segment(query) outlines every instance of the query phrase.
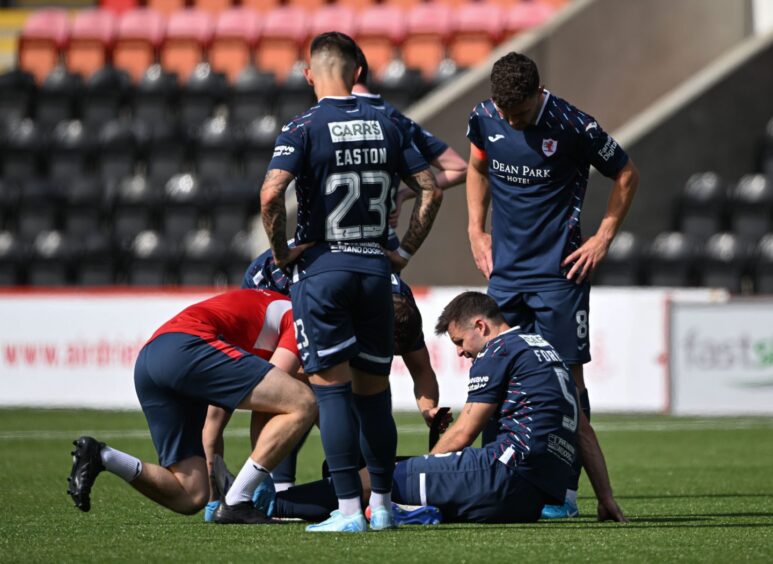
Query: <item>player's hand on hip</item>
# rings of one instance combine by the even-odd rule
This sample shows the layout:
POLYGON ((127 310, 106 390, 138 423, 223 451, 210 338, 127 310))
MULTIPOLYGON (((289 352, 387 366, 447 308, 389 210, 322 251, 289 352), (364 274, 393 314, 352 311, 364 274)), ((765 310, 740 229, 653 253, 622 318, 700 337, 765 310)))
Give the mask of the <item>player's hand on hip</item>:
POLYGON ((294 247, 290 248, 288 254, 283 258, 274 257, 274 262, 280 269, 287 270, 293 263, 299 259, 303 252, 314 245, 314 241, 309 243, 300 244, 294 247))
POLYGON ((483 232, 470 236, 471 249, 476 266, 483 274, 488 280, 493 269, 492 246, 492 240, 490 234, 483 232))
POLYGON ((403 203, 408 200, 416 197, 416 193, 410 188, 405 187, 398 190, 395 200, 395 207, 390 214, 389 219, 389 226, 393 228, 397 227, 400 214, 403 203))
POLYGON ((572 265, 566 276, 567 279, 573 280, 579 284, 589 277, 606 255, 608 250, 609 244, 599 237, 595 235, 586 240, 581 246, 565 258, 562 263, 562 267, 566 267, 572 265))
POLYGON ((597 514, 598 521, 602 522, 605 521, 612 521, 624 523, 628 523, 628 519, 625 516, 615 500, 616 499, 610 497, 606 499, 600 499, 598 503, 597 514))
POLYGON ((393 273, 398 273, 402 271, 408 263, 408 259, 401 256, 397 251, 393 251, 383 248, 383 251, 391 263, 393 273))

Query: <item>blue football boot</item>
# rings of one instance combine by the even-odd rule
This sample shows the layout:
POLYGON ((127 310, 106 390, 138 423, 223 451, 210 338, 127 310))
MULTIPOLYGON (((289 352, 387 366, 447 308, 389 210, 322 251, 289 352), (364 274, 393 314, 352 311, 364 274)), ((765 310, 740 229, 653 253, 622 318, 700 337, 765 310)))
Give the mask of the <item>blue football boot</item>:
POLYGON ((352 533, 361 533, 367 531, 367 523, 363 514, 361 511, 349 516, 344 516, 336 509, 327 520, 321 523, 310 525, 306 527, 306 532, 329 532, 352 533))
POLYGON ((579 515, 578 507, 576 503, 566 499, 562 505, 545 505, 542 511, 541 517, 544 519, 557 519, 578 517, 579 515))

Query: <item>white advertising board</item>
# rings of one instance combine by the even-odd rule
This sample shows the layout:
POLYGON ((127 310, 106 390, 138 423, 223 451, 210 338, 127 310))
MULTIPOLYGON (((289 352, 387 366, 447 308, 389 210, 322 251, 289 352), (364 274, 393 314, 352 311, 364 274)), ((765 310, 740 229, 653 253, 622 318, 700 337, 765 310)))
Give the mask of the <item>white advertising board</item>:
POLYGON ((773 299, 733 300, 724 304, 696 304, 674 303, 671 316, 671 367, 673 412, 677 414, 730 415, 773 414, 773 299))
MULTIPOLYGON (((186 306, 211 295, 215 291, 185 292, 144 292, 115 290, 92 292, 0 292, 0 405, 138 408, 133 382, 133 367, 137 352, 158 326, 186 306)), ((707 290, 619 289, 596 288, 591 293, 590 321, 592 362, 586 366, 586 378, 594 411, 642 411, 663 412, 668 409, 667 306, 670 300, 696 300, 704 302, 717 298, 718 294, 707 290)), ((448 338, 434 336, 434 324, 444 306, 465 287, 416 289, 416 299, 423 316, 425 337, 433 367, 438 376, 441 404, 459 408, 466 400, 466 384, 470 361, 457 356, 448 338)), ((405 366, 399 358, 394 361, 392 376, 393 404, 396 409, 414 409, 413 384, 405 366)))

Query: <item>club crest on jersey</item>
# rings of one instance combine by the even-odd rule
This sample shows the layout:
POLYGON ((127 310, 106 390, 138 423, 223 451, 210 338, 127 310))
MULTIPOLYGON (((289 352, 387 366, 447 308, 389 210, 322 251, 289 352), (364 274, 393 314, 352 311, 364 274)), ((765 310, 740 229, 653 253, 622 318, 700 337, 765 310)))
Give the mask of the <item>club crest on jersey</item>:
POLYGON ((545 156, 548 157, 552 156, 557 151, 558 141, 553 139, 543 139, 542 146, 542 151, 545 156))

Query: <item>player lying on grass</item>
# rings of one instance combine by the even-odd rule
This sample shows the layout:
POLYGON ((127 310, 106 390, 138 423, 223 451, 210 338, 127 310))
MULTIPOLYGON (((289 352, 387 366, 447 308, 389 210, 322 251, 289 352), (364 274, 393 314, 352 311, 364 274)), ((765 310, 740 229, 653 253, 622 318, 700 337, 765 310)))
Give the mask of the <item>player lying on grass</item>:
MULTIPOLYGON (((394 354, 402 357, 414 381, 414 394, 419 410, 429 427, 438 412, 439 391, 437 381, 424 340, 421 315, 410 288, 398 275, 392 275, 392 290, 395 324, 394 354)), ((260 288, 288 295, 291 282, 285 273, 274 264, 272 252, 268 250, 256 258, 246 270, 242 288, 260 288)), ((221 408, 210 407, 203 434, 204 446, 211 475, 214 454, 219 454, 222 458, 224 449, 222 432, 230 417, 229 413, 221 408)), ((297 465, 297 455, 306 436, 283 461, 271 473, 277 491, 282 491, 294 485, 297 465)), ((204 519, 210 521, 219 503, 219 494, 213 486, 204 519)), ((443 432, 453 418, 449 412, 439 421, 439 430, 443 432)), ((251 434, 254 438, 257 434, 254 425, 251 434)))
MULTIPOLYGON (((493 299, 479 292, 465 292, 452 300, 445 308, 436 325, 437 334, 448 333, 460 356, 473 359, 468 385, 468 400, 456 422, 428 454, 397 462, 392 501, 402 504, 439 507, 445 521, 494 522, 533 522, 538 520, 545 504, 560 502, 563 498, 578 444, 583 453, 586 470, 599 500, 598 516, 600 520, 626 521, 614 498, 604 468, 597 459, 602 453, 590 445, 591 441, 579 416, 576 388, 567 368, 550 344, 537 334, 527 334, 518 327, 509 327, 493 299), (492 418, 497 422, 497 439, 479 449, 470 446, 492 418)), ((328 482, 323 480, 271 495, 269 487, 262 487, 257 506, 280 517, 299 517, 314 520, 335 508, 335 498, 328 482)))
POLYGON ((215 521, 221 523, 260 523, 268 520, 252 503, 253 492, 269 473, 292 449, 316 418, 317 412, 313 395, 308 387, 293 377, 300 366, 290 300, 285 296, 265 290, 234 290, 188 307, 157 330, 140 352, 135 367, 135 386, 159 459, 159 465, 146 462, 85 436, 76 440, 68 491, 78 508, 89 512, 91 489, 99 473, 106 470, 122 478, 139 492, 165 507, 182 514, 194 514, 205 506, 209 493, 209 481, 202 443, 202 430, 209 405, 216 405, 230 412, 238 408, 268 415, 251 455, 240 471, 215 515, 215 521))

